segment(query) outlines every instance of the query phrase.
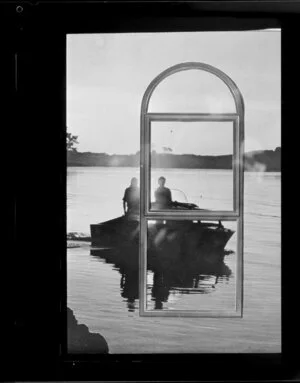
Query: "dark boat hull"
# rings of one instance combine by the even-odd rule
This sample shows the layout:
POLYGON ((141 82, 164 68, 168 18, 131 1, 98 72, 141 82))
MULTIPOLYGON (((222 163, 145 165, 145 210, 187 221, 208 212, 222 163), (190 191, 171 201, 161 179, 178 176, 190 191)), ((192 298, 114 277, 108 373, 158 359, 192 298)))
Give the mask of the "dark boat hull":
MULTIPOLYGON (((169 254, 173 247, 175 253, 178 253, 178 249, 186 253, 194 253, 200 251, 204 253, 223 251, 228 241, 234 233, 233 231, 212 223, 201 223, 198 221, 173 221, 161 222, 157 221, 149 225, 148 234, 148 249, 150 253, 158 250, 161 252, 165 250, 169 254)), ((123 248, 127 246, 138 245, 139 241, 139 221, 123 216, 112 220, 97 224, 90 225, 92 246, 102 248, 123 248)))

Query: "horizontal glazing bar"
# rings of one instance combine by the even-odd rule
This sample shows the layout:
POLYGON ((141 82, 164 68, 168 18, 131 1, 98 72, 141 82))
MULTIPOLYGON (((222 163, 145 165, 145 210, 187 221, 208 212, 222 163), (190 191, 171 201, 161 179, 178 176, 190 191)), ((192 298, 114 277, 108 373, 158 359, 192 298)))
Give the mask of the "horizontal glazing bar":
POLYGON ((234 121, 238 119, 239 115, 235 113, 224 113, 220 114, 216 113, 146 113, 146 118, 152 121, 209 121, 234 121))
POLYGON ((208 219, 209 220, 235 220, 239 218, 239 214, 236 212, 225 212, 227 211, 222 212, 220 211, 208 213, 190 212, 177 212, 166 211, 162 212, 148 212, 144 214, 144 217, 149 219, 153 219, 153 218, 166 220, 171 219, 178 219, 193 220, 197 219, 202 220, 208 219))
POLYGON ((222 311, 218 310, 219 311, 209 310, 172 310, 168 311, 162 310, 145 310, 139 313, 141 316, 154 317, 206 317, 210 317, 218 318, 216 317, 229 318, 241 318, 242 315, 240 311, 233 311, 231 312, 227 310, 222 311))

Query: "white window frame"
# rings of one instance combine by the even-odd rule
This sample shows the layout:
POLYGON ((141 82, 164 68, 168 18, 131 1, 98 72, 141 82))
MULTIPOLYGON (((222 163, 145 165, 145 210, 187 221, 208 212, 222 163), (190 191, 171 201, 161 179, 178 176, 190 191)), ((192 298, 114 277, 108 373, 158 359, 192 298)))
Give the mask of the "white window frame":
POLYGON ((139 310, 140 316, 169 317, 242 317, 243 307, 243 252, 244 208, 244 103, 241 93, 235 83, 225 73, 210 65, 201 63, 190 62, 176 65, 167 69, 157 76, 149 85, 143 97, 141 109, 141 136, 140 159, 140 227, 139 260, 139 310), (229 310, 148 310, 146 297, 147 269, 147 222, 154 219, 167 220, 204 220, 213 221, 220 220, 237 222, 236 277, 236 290, 235 309, 229 310), (233 160, 232 164, 233 174, 233 211, 182 210, 178 211, 165 210, 161 211, 150 210, 150 166, 151 144, 151 121, 183 121, 187 122, 194 121, 204 122, 209 121, 233 121, 233 160), (202 70, 213 74, 220 78, 228 87, 235 101, 236 113, 149 113, 148 108, 151 95, 159 83, 172 74, 186 70, 202 70))

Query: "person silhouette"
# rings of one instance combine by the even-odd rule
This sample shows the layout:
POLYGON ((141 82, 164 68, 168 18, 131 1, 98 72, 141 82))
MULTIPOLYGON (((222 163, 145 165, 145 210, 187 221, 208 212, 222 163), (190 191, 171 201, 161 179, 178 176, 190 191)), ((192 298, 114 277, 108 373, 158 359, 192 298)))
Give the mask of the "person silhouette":
POLYGON ((138 214, 139 212, 140 192, 140 190, 138 186, 138 181, 136 177, 131 178, 131 183, 129 187, 125 189, 123 200, 123 205, 124 215, 129 214, 138 214))
POLYGON ((172 196, 171 191, 169 188, 165 187, 166 179, 165 177, 161 176, 158 180, 159 187, 155 190, 155 201, 159 209, 167 209, 172 207, 172 196))

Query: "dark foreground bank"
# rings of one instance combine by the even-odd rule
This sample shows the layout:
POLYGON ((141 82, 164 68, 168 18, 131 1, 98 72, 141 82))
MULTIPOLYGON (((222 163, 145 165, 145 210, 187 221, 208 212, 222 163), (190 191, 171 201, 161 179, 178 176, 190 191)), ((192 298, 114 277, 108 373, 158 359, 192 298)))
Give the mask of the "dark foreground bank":
POLYGON ((108 345, 104 337, 97 333, 90 333, 88 327, 83 324, 79 324, 73 312, 70 308, 67 308, 68 328, 68 352, 71 353, 108 354, 109 352, 108 345))

